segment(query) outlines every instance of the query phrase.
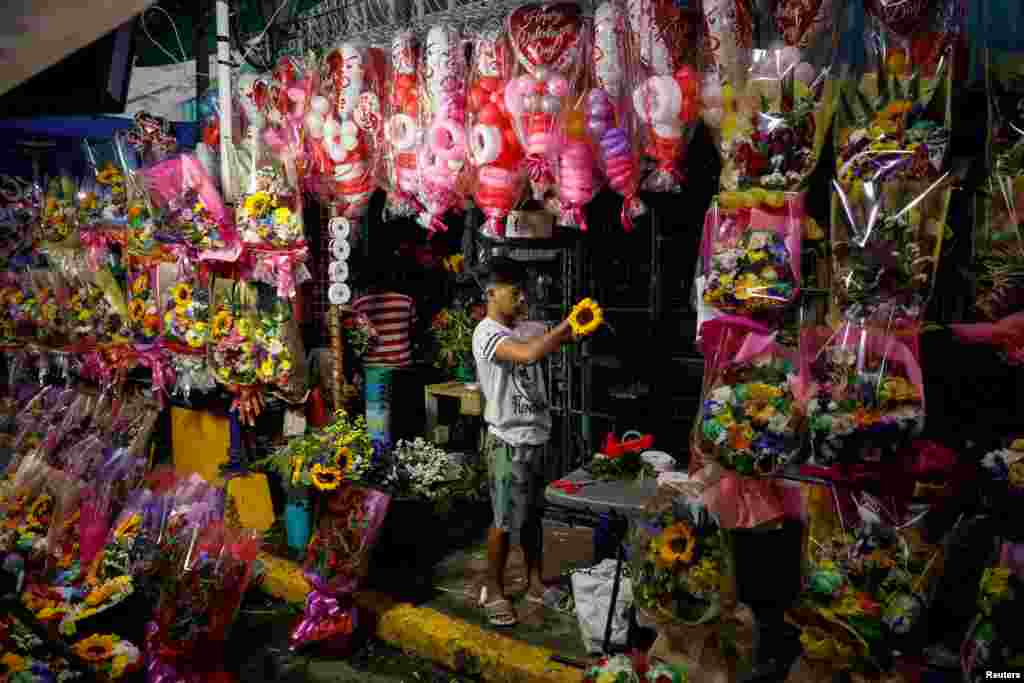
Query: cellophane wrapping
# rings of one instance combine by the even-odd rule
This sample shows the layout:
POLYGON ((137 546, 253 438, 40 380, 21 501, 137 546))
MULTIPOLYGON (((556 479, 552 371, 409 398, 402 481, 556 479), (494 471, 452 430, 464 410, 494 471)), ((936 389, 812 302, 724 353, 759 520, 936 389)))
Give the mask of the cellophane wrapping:
POLYGON ((686 149, 701 115, 701 72, 704 55, 702 9, 699 3, 680 4, 669 0, 626 0, 630 49, 630 91, 633 113, 636 118, 638 141, 652 168, 643 185, 644 189, 656 192, 681 192, 684 183, 686 149))
POLYGON ((349 642, 356 628, 357 612, 352 597, 369 570, 370 555, 384 521, 390 501, 389 494, 345 482, 326 497, 312 538, 307 549, 303 572, 313 588, 308 597, 304 613, 291 634, 291 648, 296 649, 315 643, 328 643, 340 647, 349 642))
POLYGON ((484 213, 486 220, 482 229, 485 234, 500 237, 504 235, 505 221, 509 212, 518 204, 524 188, 525 177, 522 171, 523 150, 516 135, 512 120, 505 107, 505 94, 510 82, 514 59, 507 37, 499 29, 489 29, 476 38, 473 48, 473 64, 467 101, 466 142, 469 162, 475 175, 474 198, 477 205, 484 213))
POLYGON ((948 158, 951 130, 951 89, 955 38, 959 29, 953 12, 959 0, 939 0, 912 21, 908 17, 896 22, 881 3, 869 17, 863 66, 847 70, 834 124, 837 165, 832 205, 833 298, 838 316, 916 321, 922 319, 934 286, 952 190, 948 158))
POLYGON ((858 322, 843 322, 837 327, 809 326, 801 332, 801 361, 808 378, 810 394, 806 409, 811 442, 811 464, 828 467, 838 464, 877 462, 892 458, 924 428, 925 396, 916 329, 899 326, 878 326, 862 320, 858 322))
MULTIPOLYGON (((320 182, 321 195, 337 207, 339 214, 350 219, 360 219, 366 214, 371 196, 378 186, 382 150, 383 118, 381 99, 384 91, 385 57, 382 51, 359 42, 348 41, 337 45, 327 53, 320 70, 320 90, 330 106, 324 114, 321 143, 326 154, 325 173, 320 182)), ((319 102, 313 113, 319 114, 319 102)))
POLYGON ((636 117, 633 112, 629 75, 629 35, 623 0, 608 0, 597 7, 594 19, 594 35, 590 50, 594 85, 587 94, 584 125, 597 152, 598 161, 610 188, 623 197, 623 207, 620 215, 623 229, 629 232, 633 226, 633 220, 645 212, 646 208, 638 197, 641 175, 636 117))
POLYGON ((416 222, 432 233, 445 231, 444 217, 450 210, 463 208, 464 197, 468 194, 464 178, 468 153, 465 134, 467 84, 469 72, 461 31, 453 24, 440 24, 431 28, 427 33, 421 57, 418 114, 418 123, 422 133, 422 141, 417 151, 417 164, 420 178, 418 199, 422 209, 416 222))
POLYGON ((419 61, 417 40, 412 30, 400 30, 392 37, 390 46, 389 75, 385 87, 385 96, 382 106, 384 114, 383 158, 382 177, 387 194, 386 209, 388 216, 411 217, 419 213, 417 198, 420 184, 417 149, 422 140, 419 125, 419 101, 417 92, 419 61))

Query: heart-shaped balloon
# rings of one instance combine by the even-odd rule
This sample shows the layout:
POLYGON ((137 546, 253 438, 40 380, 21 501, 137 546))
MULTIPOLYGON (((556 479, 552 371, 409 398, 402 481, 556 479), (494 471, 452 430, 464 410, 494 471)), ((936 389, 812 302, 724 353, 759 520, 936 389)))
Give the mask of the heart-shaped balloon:
POLYGON ((775 24, 786 45, 805 49, 813 45, 826 29, 830 27, 834 13, 832 0, 778 0, 775 10, 775 24))
POLYGON ((507 19, 507 32, 517 59, 532 76, 549 69, 564 73, 570 71, 574 65, 582 63, 582 32, 583 19, 580 6, 574 3, 554 3, 545 5, 525 5, 511 12, 507 19))
POLYGON ((869 12, 891 30, 900 35, 907 36, 919 29, 924 22, 927 11, 934 4, 934 0, 866 0, 865 4, 869 12))
POLYGON ((641 64, 655 74, 664 75, 672 74, 682 65, 696 63, 697 52, 700 48, 698 29, 702 20, 699 13, 682 9, 674 0, 630 0, 627 5, 630 30, 634 41, 638 45, 641 64))

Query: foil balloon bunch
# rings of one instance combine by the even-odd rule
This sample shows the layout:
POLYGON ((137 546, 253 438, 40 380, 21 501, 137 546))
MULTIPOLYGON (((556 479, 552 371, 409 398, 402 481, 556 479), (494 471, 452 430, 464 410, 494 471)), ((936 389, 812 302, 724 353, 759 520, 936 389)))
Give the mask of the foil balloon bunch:
POLYGON ((467 141, 472 164, 476 171, 475 200, 487 218, 483 227, 485 233, 499 237, 504 235, 504 219, 519 200, 522 190, 521 166, 523 152, 505 106, 504 95, 511 66, 509 48, 499 31, 489 31, 475 42, 475 74, 468 98, 469 121, 467 141))
POLYGON ((466 162, 467 150, 465 130, 467 65, 461 35, 454 26, 446 24, 432 27, 427 35, 422 77, 423 95, 420 106, 420 120, 426 136, 419 148, 418 165, 420 176, 419 198, 424 209, 416 220, 431 233, 447 230, 442 218, 450 209, 458 207, 460 202, 459 179, 466 162))
POLYGON ((595 13, 594 41, 592 47, 593 74, 597 86, 588 93, 586 105, 586 128, 592 140, 598 147, 599 159, 611 189, 623 196, 621 223, 627 232, 632 230, 633 219, 645 212, 646 208, 637 195, 640 183, 640 169, 633 141, 628 100, 624 101, 625 85, 625 17, 617 1, 611 0, 600 4, 595 13))
POLYGON ((526 5, 511 12, 506 21, 506 31, 518 62, 524 73, 511 81, 505 89, 505 106, 513 120, 518 138, 526 151, 526 163, 534 200, 542 201, 555 185, 555 169, 550 160, 558 158, 561 125, 583 62, 583 19, 580 7, 574 3, 553 3, 542 5, 526 5))
POLYGON ((398 32, 392 39, 391 48, 390 77, 388 81, 388 95, 386 103, 385 152, 387 163, 388 189, 387 210, 390 215, 407 216, 419 213, 416 197, 419 191, 419 173, 416 149, 421 137, 418 123, 419 103, 417 93, 417 61, 415 40, 410 30, 398 32))
POLYGON ((644 180, 643 189, 656 192, 681 192, 684 176, 682 168, 689 136, 695 128, 700 112, 700 82, 696 65, 699 54, 698 27, 702 20, 699 12, 682 8, 672 0, 627 0, 628 18, 632 42, 636 47, 636 82, 632 95, 634 112, 643 125, 641 130, 645 139, 644 152, 655 163, 655 170, 644 180))

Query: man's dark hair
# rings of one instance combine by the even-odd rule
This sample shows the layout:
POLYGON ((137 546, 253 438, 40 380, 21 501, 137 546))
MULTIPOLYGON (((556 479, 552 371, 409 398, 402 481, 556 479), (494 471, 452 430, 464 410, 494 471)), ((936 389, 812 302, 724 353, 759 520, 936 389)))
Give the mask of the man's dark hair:
POLYGON ((527 275, 526 270, 522 264, 511 259, 503 257, 498 257, 492 259, 480 268, 476 278, 482 289, 486 290, 490 286, 501 284, 508 285, 520 285, 525 282, 527 275))

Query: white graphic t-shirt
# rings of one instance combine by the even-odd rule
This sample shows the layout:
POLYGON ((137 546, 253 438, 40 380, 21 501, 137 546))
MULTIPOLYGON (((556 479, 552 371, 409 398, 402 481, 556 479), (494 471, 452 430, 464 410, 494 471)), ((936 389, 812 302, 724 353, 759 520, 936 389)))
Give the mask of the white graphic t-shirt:
POLYGON ((500 361, 495 358, 496 349, 505 339, 522 340, 545 333, 546 329, 540 323, 523 323, 513 330, 490 318, 485 318, 476 327, 473 337, 473 350, 477 368, 477 376, 486 400, 484 419, 488 423, 490 432, 503 441, 513 446, 546 444, 550 437, 551 419, 541 363, 523 364, 500 361))

